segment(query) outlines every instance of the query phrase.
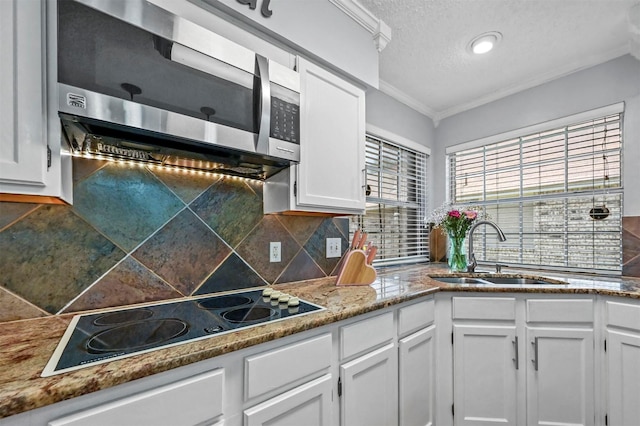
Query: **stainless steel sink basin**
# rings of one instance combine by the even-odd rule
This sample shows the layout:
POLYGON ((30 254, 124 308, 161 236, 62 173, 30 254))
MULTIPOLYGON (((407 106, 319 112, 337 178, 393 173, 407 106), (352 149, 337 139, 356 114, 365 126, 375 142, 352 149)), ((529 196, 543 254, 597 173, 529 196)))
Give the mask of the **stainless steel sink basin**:
POLYGON ((553 285, 561 285, 566 283, 554 280, 549 280, 542 278, 533 277, 501 276, 496 276, 489 274, 479 274, 479 276, 448 276, 434 275, 429 277, 437 281, 449 284, 455 284, 471 286, 513 286, 511 287, 520 286, 553 285))

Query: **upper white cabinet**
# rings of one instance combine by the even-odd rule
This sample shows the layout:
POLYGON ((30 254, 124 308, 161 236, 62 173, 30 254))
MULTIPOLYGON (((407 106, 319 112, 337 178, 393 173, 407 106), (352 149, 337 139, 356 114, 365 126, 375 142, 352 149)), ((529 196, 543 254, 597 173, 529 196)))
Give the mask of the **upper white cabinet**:
MULTIPOLYGON (((3 130, 3 136, 0 140, 0 187, 1 199, 15 199, 13 195, 43 196, 60 198, 70 202, 71 175, 70 158, 61 158, 60 139, 51 140, 49 135, 60 134, 58 120, 48 120, 47 89, 55 89, 48 83, 47 60, 55 62, 55 55, 47 55, 48 50, 46 33, 49 26, 55 25, 55 21, 47 18, 46 7, 55 7, 55 3, 36 0, 5 0, 0 3, 0 55, 3 59, 0 64, 0 126, 3 130)), ((55 39, 48 42, 55 43, 55 39)))
POLYGON ((303 58, 299 58, 298 67, 301 77, 301 156, 300 163, 270 178, 265 185, 264 192, 265 213, 289 211, 317 212, 341 214, 363 214, 365 207, 365 193, 364 189, 365 169, 365 91, 303 58))

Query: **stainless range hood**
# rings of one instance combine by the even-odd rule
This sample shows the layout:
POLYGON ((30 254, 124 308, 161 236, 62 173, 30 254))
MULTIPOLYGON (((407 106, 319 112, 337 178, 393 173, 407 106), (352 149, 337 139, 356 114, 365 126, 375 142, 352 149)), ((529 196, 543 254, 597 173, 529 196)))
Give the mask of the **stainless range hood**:
POLYGON ((300 89, 299 74, 144 0, 57 0, 58 113, 62 122, 63 134, 73 154, 86 154, 201 170, 263 180, 299 161, 300 89))

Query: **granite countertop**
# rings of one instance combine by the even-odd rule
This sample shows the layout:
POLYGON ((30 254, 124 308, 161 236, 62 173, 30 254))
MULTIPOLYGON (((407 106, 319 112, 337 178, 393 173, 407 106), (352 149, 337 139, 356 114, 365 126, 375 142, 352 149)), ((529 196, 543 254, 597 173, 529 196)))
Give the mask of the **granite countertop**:
MULTIPOLYGON (((561 280, 567 284, 494 286, 462 284, 445 284, 434 280, 428 275, 449 274, 444 264, 427 264, 379 269, 377 282, 369 286, 335 286, 335 277, 283 284, 273 287, 327 308, 321 311, 201 340, 45 378, 39 377, 74 315, 68 315, 0 323, 0 418, 5 417, 106 388, 286 336, 441 291, 508 292, 596 294, 640 299, 640 279, 585 276, 557 273, 535 274, 554 280, 561 280)), ((527 277, 526 272, 517 276, 527 277)), ((512 274, 509 269, 503 275, 512 274)))

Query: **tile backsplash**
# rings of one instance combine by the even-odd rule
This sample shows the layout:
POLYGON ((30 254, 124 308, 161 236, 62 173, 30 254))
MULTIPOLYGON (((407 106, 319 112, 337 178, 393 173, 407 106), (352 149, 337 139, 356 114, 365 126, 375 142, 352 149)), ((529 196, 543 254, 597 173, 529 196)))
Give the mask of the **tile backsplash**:
POLYGON ((623 226, 623 276, 640 277, 640 216, 628 216, 623 218, 622 224, 623 226))
POLYGON ((341 238, 343 249, 348 245, 348 218, 263 215, 262 183, 226 177, 180 172, 129 164, 74 158, 74 206, 59 206, 0 202, 0 322, 101 308, 119 306, 334 275, 339 259, 325 258, 325 238, 341 238), (281 242, 281 262, 269 263, 269 244, 272 240, 281 242))

